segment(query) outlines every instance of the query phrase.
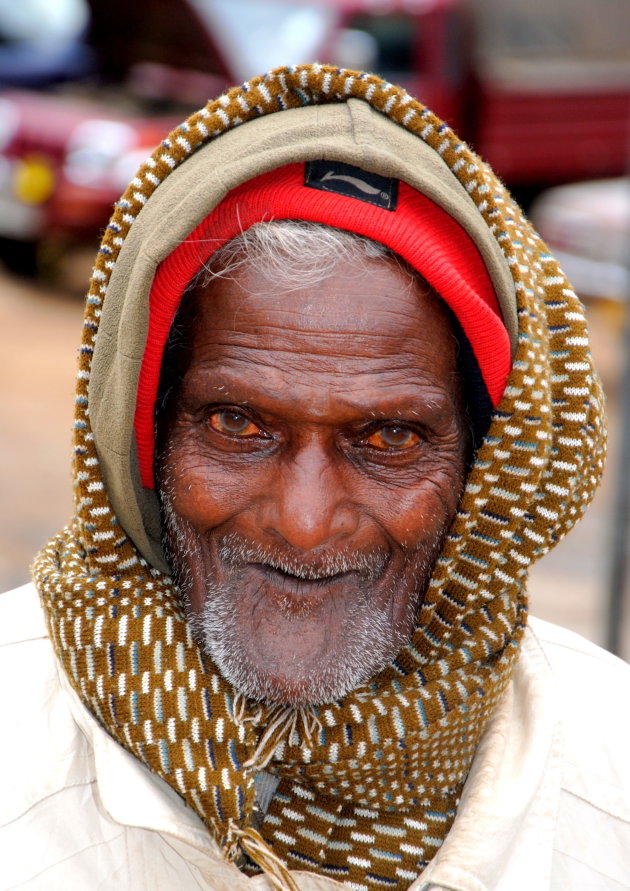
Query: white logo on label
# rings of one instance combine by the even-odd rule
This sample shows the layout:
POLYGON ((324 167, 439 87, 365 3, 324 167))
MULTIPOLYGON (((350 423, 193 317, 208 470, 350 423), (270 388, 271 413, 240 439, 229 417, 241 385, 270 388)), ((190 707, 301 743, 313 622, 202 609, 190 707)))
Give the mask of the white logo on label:
POLYGON ((380 194, 381 190, 355 177, 342 174, 336 174, 329 171, 321 177, 320 183, 331 180, 339 180, 347 182, 366 194, 375 195, 380 194))

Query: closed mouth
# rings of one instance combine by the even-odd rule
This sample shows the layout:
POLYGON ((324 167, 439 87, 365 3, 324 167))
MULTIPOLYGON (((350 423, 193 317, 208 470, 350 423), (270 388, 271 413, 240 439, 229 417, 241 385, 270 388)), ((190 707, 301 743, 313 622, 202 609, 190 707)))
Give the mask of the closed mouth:
POLYGON ((317 573, 316 571, 306 569, 299 574, 286 571, 280 568, 261 563, 250 563, 249 565, 260 572, 274 584, 278 584, 284 588, 289 583, 293 590, 298 592, 301 587, 306 592, 342 581, 348 580, 352 577, 356 577, 358 573, 354 571, 339 572, 334 574, 317 573))
MULTIPOLYGON (((262 600, 275 609, 288 620, 305 620, 317 616, 322 608, 346 610, 341 604, 354 601, 360 590, 359 575, 356 571, 324 575, 320 575, 314 578, 307 578, 261 563, 247 563, 243 592, 253 598, 253 603, 258 607, 262 600)), ((317 621, 322 621, 321 615, 317 621)))

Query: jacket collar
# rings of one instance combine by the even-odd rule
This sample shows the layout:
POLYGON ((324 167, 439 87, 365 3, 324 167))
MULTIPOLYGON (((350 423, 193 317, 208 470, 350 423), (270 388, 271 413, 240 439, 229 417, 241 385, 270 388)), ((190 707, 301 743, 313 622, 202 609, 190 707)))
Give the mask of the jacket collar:
POLYGON ((434 859, 409 891, 427 891, 442 888, 452 891, 488 891, 499 888, 528 888, 545 889, 550 887, 554 837, 560 796, 563 731, 558 717, 560 711, 551 671, 539 642, 529 628, 522 643, 522 652, 509 688, 490 722, 478 748, 464 789, 457 816, 443 845, 434 859))
POLYGON ((174 836, 206 852, 211 856, 221 857, 220 850, 201 820, 169 786, 137 759, 123 748, 105 731, 83 704, 70 684, 64 671, 60 670, 59 675, 68 697, 73 717, 87 738, 93 752, 95 777, 103 805, 113 819, 121 825, 139 827, 174 836))

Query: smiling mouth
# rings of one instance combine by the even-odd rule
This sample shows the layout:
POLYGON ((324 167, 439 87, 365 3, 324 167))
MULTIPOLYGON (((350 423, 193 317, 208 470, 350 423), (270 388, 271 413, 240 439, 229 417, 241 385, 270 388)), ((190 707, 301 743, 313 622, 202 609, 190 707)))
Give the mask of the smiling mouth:
POLYGON ((305 618, 318 611, 327 604, 332 608, 335 603, 338 607, 349 599, 355 600, 362 587, 360 575, 357 571, 344 571, 333 573, 317 572, 301 568, 300 574, 264 563, 252 563, 248 564, 250 579, 259 585, 261 593, 277 606, 279 610, 288 616, 305 618))
POLYGON ((314 590, 342 581, 348 581, 357 577, 358 573, 354 571, 339 572, 332 574, 318 573, 306 567, 298 573, 291 572, 262 563, 250 563, 249 565, 268 578, 270 582, 284 586, 289 584, 295 589, 303 587, 305 591, 314 590))
POLYGON ((341 608, 341 604, 350 600, 355 600, 360 588, 358 571, 348 571, 327 574, 304 569, 299 575, 264 563, 247 563, 250 577, 264 597, 289 621, 304 620, 319 614, 320 610, 328 607, 332 609, 341 608))

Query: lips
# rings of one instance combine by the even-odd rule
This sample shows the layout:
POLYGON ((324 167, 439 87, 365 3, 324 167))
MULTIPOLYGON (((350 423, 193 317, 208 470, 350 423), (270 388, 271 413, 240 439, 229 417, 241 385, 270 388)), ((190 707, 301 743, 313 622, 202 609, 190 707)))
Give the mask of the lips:
POLYGON ((323 575, 313 578, 306 578, 260 563, 250 563, 246 566, 243 580, 246 589, 254 585, 258 593, 269 598, 283 614, 304 618, 328 601, 333 602, 356 596, 358 591, 359 575, 356 571, 342 572, 330 575, 323 575))
POLYGON ((316 574, 305 569, 304 574, 297 574, 288 572, 265 564, 254 563, 249 565, 267 576, 272 583, 291 583, 300 584, 304 586, 306 590, 320 586, 320 587, 338 581, 357 577, 358 573, 355 571, 340 572, 332 574, 316 574))

